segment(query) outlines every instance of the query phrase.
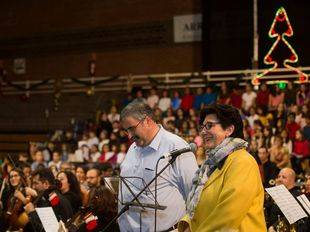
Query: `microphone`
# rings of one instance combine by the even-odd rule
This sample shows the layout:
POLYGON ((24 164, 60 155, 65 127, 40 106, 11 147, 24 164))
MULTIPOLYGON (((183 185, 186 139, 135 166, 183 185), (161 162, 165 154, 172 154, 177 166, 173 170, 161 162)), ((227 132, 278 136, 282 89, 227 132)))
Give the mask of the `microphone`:
POLYGON ((161 158, 161 159, 168 158, 170 157, 175 158, 180 155, 187 152, 191 152, 195 153, 197 149, 197 145, 194 143, 190 143, 189 146, 186 147, 181 149, 175 150, 172 151, 168 153, 163 155, 161 158))

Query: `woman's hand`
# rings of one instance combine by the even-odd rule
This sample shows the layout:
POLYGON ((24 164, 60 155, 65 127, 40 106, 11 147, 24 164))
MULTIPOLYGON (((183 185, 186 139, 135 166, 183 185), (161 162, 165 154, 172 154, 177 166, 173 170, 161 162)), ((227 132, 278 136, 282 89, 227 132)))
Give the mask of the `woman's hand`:
POLYGON ((14 194, 14 198, 15 197, 21 201, 24 203, 22 204, 26 204, 26 200, 27 201, 25 197, 22 193, 21 191, 17 190, 15 190, 14 194))
POLYGON ((26 187, 25 189, 26 195, 33 197, 37 197, 38 194, 37 193, 35 190, 29 187, 26 187))

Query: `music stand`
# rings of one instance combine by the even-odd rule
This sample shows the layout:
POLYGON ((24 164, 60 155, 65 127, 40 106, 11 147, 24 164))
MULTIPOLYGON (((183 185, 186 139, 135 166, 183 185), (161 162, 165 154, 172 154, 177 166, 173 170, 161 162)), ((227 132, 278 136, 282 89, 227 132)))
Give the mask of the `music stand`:
MULTIPOLYGON (((149 188, 149 187, 157 178, 159 176, 166 170, 168 166, 175 162, 177 155, 173 156, 172 156, 168 163, 161 169, 149 183, 145 185, 143 189, 141 189, 139 193, 136 195, 135 195, 131 192, 134 198, 129 202, 125 204, 125 205, 120 211, 106 226, 102 231, 103 232, 107 230, 110 226, 113 223, 124 213, 125 213, 134 202, 137 201, 139 205, 143 208, 144 208, 148 207, 145 205, 141 205, 138 200, 139 196, 143 194, 145 190, 149 188)), ((156 210, 156 207, 159 207, 159 205, 154 204, 156 210)), ((134 177, 132 178, 136 178, 138 177, 134 177)), ((163 157, 159 158, 162 159, 162 158, 163 157)), ((144 180, 141 178, 140 178, 140 179, 144 180)), ((141 225, 141 220, 140 223, 141 225)), ((126 178, 128 178, 127 176, 126 178)), ((163 207, 165 207, 164 205, 163 207)), ((141 214, 140 215, 141 217, 141 214)), ((141 227, 140 228, 141 230, 141 227)))

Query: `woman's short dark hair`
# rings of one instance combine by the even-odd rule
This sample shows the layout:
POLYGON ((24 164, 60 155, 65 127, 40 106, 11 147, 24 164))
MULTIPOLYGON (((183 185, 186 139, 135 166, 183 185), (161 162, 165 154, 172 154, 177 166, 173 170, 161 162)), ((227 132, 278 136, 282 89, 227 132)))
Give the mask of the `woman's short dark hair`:
POLYGON ((240 114, 238 109, 234 107, 229 105, 219 104, 210 104, 212 105, 208 105, 205 109, 201 111, 200 116, 200 124, 203 124, 204 121, 206 116, 212 114, 216 115, 217 118, 221 125, 223 129, 227 129, 228 127, 232 125, 234 126, 234 130, 232 134, 231 133, 231 137, 244 139, 243 128, 243 122, 240 114))

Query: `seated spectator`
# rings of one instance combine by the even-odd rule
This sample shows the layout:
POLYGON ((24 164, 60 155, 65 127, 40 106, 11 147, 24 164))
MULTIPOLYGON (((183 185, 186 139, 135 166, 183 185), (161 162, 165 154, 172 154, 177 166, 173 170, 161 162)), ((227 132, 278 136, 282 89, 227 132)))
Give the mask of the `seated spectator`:
POLYGON ((70 156, 68 160, 70 162, 81 162, 88 161, 90 160, 89 153, 89 146, 88 148, 87 144, 83 144, 80 148, 75 151, 74 156, 70 156))
POLYGON ((18 155, 18 161, 21 162, 29 162, 30 158, 28 154, 25 152, 20 152, 18 155))
POLYGON ((276 138, 275 139, 274 143, 268 151, 269 151, 270 155, 270 161, 276 163, 277 167, 281 169, 286 167, 290 167, 290 159, 288 151, 283 146, 283 142, 282 138, 278 135, 274 137, 276 138))
POLYGON ((268 106, 269 112, 275 112, 277 110, 278 106, 284 102, 284 95, 285 95, 283 91, 277 86, 279 85, 274 85, 271 90, 269 95, 269 99, 268 106))
POLYGON ((251 108, 249 107, 255 106, 257 94, 252 90, 252 85, 250 83, 246 83, 245 91, 242 95, 242 110, 243 108, 244 112, 249 112, 247 111, 251 108))
POLYGON ((90 149, 92 145, 97 145, 99 144, 99 140, 97 136, 96 135, 95 131, 91 131, 90 130, 89 135, 87 142, 87 145, 90 149))
POLYGON ((92 162, 97 162, 99 158, 101 155, 98 149, 98 146, 95 144, 93 144, 90 149, 90 155, 89 153, 90 158, 89 161, 92 162))
POLYGON ((189 135, 189 125, 188 121, 182 121, 181 128, 180 126, 179 131, 180 135, 185 136, 189 135))
POLYGON ((82 136, 81 140, 78 141, 78 148, 81 148, 83 144, 84 145, 88 145, 87 144, 89 137, 88 133, 86 132, 84 132, 82 136))
POLYGON ((101 164, 102 163, 106 161, 106 155, 109 151, 110 153, 110 146, 109 144, 105 144, 104 146, 103 144, 101 155, 98 160, 101 164))
POLYGON ((117 109, 115 105, 113 105, 112 107, 111 105, 110 112, 107 117, 108 117, 109 122, 113 124, 113 122, 121 120, 120 119, 120 114, 119 114, 117 109))
POLYGON ((62 161, 61 156, 59 151, 54 151, 52 154, 52 162, 51 160, 48 164, 48 167, 55 166, 59 172, 62 161))
POLYGON ((293 83, 294 82, 289 81, 287 84, 287 87, 285 91, 285 97, 284 101, 287 107, 288 105, 288 107, 294 104, 296 104, 296 94, 297 92, 295 87, 293 83))
POLYGON ((110 163, 114 166, 116 164, 118 156, 117 157, 118 152, 118 148, 117 144, 111 144, 110 151, 109 151, 105 153, 105 157, 104 162, 106 162, 110 163))
POLYGON ((105 130, 103 130, 101 131, 99 136, 100 140, 98 147, 99 151, 102 152, 102 149, 103 145, 108 145, 110 141, 108 134, 109 133, 105 130))
POLYGON ((305 84, 301 84, 299 90, 297 91, 296 98, 296 104, 299 106, 301 106, 307 103, 308 101, 309 103, 309 99, 310 97, 309 92, 306 85, 305 84))
POLYGON ((41 150, 37 150, 39 151, 35 152, 34 161, 31 165, 31 168, 33 171, 39 168, 44 168, 46 167, 46 163, 45 163, 43 154, 41 150))
POLYGON ((173 98, 171 100, 171 106, 174 111, 175 111, 180 108, 182 100, 180 97, 180 96, 179 92, 175 90, 173 93, 173 98))
POLYGON ((196 110, 200 110, 203 106, 204 97, 203 90, 200 86, 198 89, 197 87, 196 94, 194 97, 194 99, 193 108, 196 110))
POLYGON ((258 92, 257 91, 256 105, 259 106, 267 106, 269 102, 269 92, 268 87, 266 83, 262 83, 260 86, 260 88, 258 92))
POLYGON ((292 140, 288 137, 288 133, 286 129, 283 129, 280 133, 280 135, 283 141, 283 146, 286 150, 287 148, 288 153, 291 154, 293 150, 293 144, 292 140))
POLYGON ((114 165, 116 164, 117 160, 118 149, 117 144, 111 144, 110 146, 106 145, 103 146, 103 151, 99 159, 99 162, 102 163, 108 162, 114 165))
POLYGON ((163 118, 163 125, 166 129, 167 122, 170 121, 174 121, 175 119, 174 113, 172 109, 173 108, 168 108, 166 114, 163 118))
POLYGON ((110 140, 109 144, 110 146, 114 144, 117 144, 115 145, 119 144, 119 133, 112 132, 110 135, 110 139, 108 140, 110 140))
POLYGON ((190 88, 188 87, 186 87, 184 91, 184 94, 182 98, 180 107, 183 111, 187 113, 188 112, 190 108, 192 108, 194 100, 194 96, 191 92, 190 88))
POLYGON ((259 117, 256 113, 256 111, 254 107, 251 107, 249 110, 249 114, 250 112, 249 116, 246 116, 247 121, 248 121, 251 128, 253 128, 254 124, 254 121, 259 119, 259 117))
POLYGON ((171 105, 171 99, 168 94, 168 90, 163 90, 162 92, 162 96, 159 101, 158 104, 158 106, 163 113, 165 113, 171 105))
POLYGON ((109 163, 105 162, 107 163, 103 163, 100 165, 100 169, 102 174, 103 179, 105 177, 111 177, 113 174, 113 168, 111 164, 112 163, 109 163))
POLYGON ((289 134, 289 138, 292 140, 296 139, 295 138, 296 131, 300 129, 300 127, 295 121, 295 115, 294 113, 290 113, 288 116, 286 125, 285 127, 289 134))
POLYGON ((272 140, 274 139, 273 136, 272 128, 268 127, 264 127, 263 132, 263 142, 262 146, 266 147, 270 147, 271 145, 272 140))
POLYGON ((297 130, 295 135, 295 139, 293 145, 293 150, 291 160, 292 164, 292 168, 294 169, 297 174, 301 174, 303 170, 302 166, 302 162, 306 160, 310 155, 310 142, 305 139, 304 138, 301 130, 297 130))
POLYGON ((123 161, 125 158, 127 151, 128 147, 127 149, 127 145, 126 143, 122 143, 121 145, 120 143, 120 150, 117 155, 117 164, 120 165, 123 161))
POLYGON ((99 119, 97 130, 97 134, 100 134, 102 130, 106 131, 107 134, 110 134, 112 131, 112 123, 109 121, 108 116, 106 112, 102 112, 99 119))
POLYGON ((226 82, 222 81, 224 82, 221 82, 220 89, 217 101, 220 104, 225 104, 229 105, 231 102, 231 93, 227 86, 226 82))
POLYGON ((233 91, 230 97, 231 99, 231 105, 239 109, 241 109, 242 105, 242 91, 238 85, 236 85, 233 87, 233 91))
POLYGON ((157 91, 155 87, 152 87, 149 92, 149 96, 147 97, 147 101, 146 99, 148 105, 153 109, 158 106, 159 98, 158 94, 157 96, 157 91))
POLYGON ((145 103, 146 103, 146 99, 144 98, 143 93, 141 89, 138 89, 136 92, 136 96, 135 100, 141 101, 145 103))
POLYGON ((190 110, 189 108, 189 115, 188 116, 189 120, 196 122, 197 126, 199 123, 199 117, 196 113, 195 109, 191 108, 190 110))
POLYGON ((301 130, 306 124, 306 115, 308 111, 308 109, 307 105, 302 105, 304 106, 298 107, 298 109, 296 113, 295 122, 299 125, 300 125, 301 130))
POLYGON ((176 116, 174 122, 175 125, 178 130, 180 129, 183 122, 184 121, 186 120, 184 113, 184 112, 181 108, 176 111, 176 116))
POLYGON ((206 91, 204 95, 203 101, 203 105, 206 106, 216 102, 217 100, 217 95, 214 91, 213 93, 213 88, 210 84, 208 87, 207 85, 206 91))
POLYGON ((284 125, 286 121, 287 113, 285 107, 286 106, 282 103, 276 108, 278 109, 274 112, 272 120, 270 122, 270 126, 276 126, 277 121, 281 120, 282 125, 284 125))
POLYGON ((272 121, 273 117, 273 115, 266 110, 268 109, 264 106, 260 106, 262 107, 257 107, 257 114, 259 118, 260 121, 262 122, 263 126, 269 126, 271 121, 272 121))

